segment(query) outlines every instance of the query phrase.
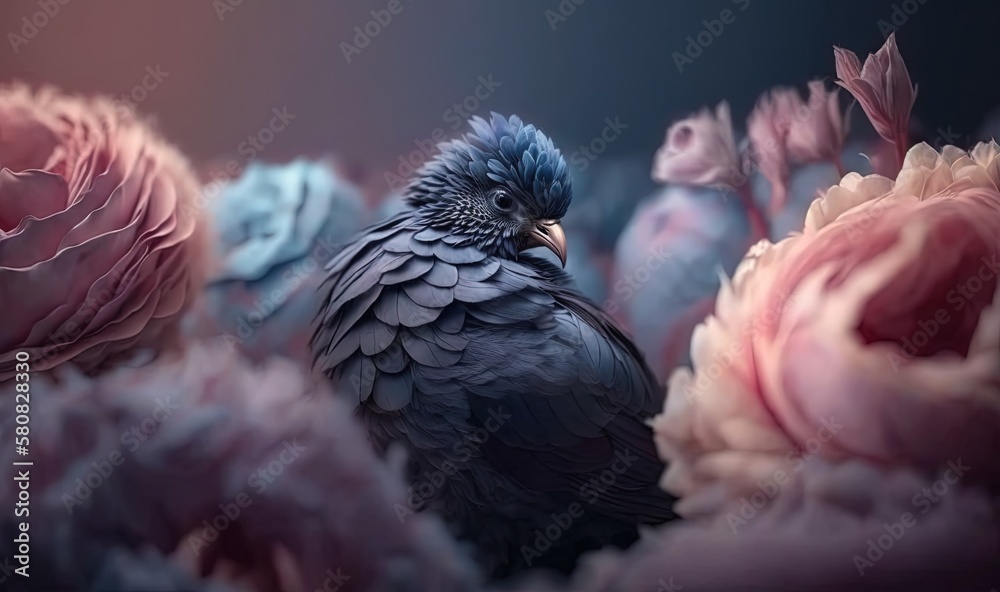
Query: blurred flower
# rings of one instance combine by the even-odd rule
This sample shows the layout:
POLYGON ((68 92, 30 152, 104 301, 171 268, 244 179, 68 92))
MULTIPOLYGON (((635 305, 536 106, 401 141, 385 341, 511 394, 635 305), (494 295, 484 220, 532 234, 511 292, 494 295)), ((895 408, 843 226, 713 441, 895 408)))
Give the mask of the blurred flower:
POLYGON ((362 196, 353 184, 343 179, 334 168, 321 161, 299 159, 287 164, 275 165, 254 163, 247 168, 244 175, 225 187, 217 198, 209 202, 215 226, 215 252, 218 259, 202 299, 184 324, 188 335, 199 337, 222 336, 229 345, 256 360, 275 354, 308 361, 308 342, 321 295, 317 290, 325 277, 322 269, 327 260, 365 224, 367 217, 362 196))
POLYGON ((216 282, 232 279, 252 281, 262 279, 273 267, 305 256, 317 239, 332 240, 329 236, 321 236, 321 230, 336 240, 345 240, 358 230, 363 217, 363 202, 357 189, 339 178, 330 167, 318 162, 299 159, 284 165, 253 163, 248 166, 243 175, 223 189, 219 197, 209 202, 218 237, 216 249, 221 262, 209 280, 216 282))
MULTIPOLYGON (((568 275, 573 287, 587 297, 595 302, 600 302, 604 300, 607 294, 607 286, 613 264, 610 256, 592 245, 592 241, 588 240, 589 234, 572 229, 567 233, 568 255, 564 270, 568 275)), ((528 252, 561 267, 559 257, 549 249, 539 248, 528 252)))
MULTIPOLYGON (((801 232, 807 211, 816 198, 820 197, 832 186, 838 184, 843 176, 837 165, 830 162, 820 162, 795 167, 791 172, 788 187, 788 198, 786 204, 780 211, 772 213, 769 222, 771 240, 779 240, 791 233, 801 232)), ((875 172, 867 155, 863 153, 867 148, 867 144, 851 143, 842 153, 839 158, 842 170, 857 172, 864 175, 875 172)), ((766 202, 770 195, 770 185, 762 175, 755 175, 751 180, 753 192, 759 202, 766 202)), ((886 145, 880 138, 879 144, 886 145)))
POLYGON ((725 101, 717 106, 714 116, 707 108, 670 126, 667 132, 665 142, 656 154, 652 174, 653 179, 662 183, 679 183, 706 186, 733 186, 735 177, 742 175, 742 162, 736 146, 729 107, 725 101))
POLYGON ((751 236, 748 220, 739 202, 727 193, 703 187, 667 186, 652 200, 640 206, 619 239, 615 252, 615 283, 604 309, 614 314, 631 330, 635 342, 644 353, 651 368, 664 379, 675 366, 689 363, 689 347, 692 330, 711 312, 720 284, 720 271, 733 272, 746 249, 751 236))
POLYGON ((808 449, 808 454, 834 460, 857 457, 888 465, 906 465, 933 472, 956 458, 973 467, 968 480, 1000 487, 1000 301, 997 277, 1000 272, 1000 207, 998 145, 980 145, 969 154, 949 146, 940 155, 925 144, 912 148, 897 179, 849 174, 809 209, 804 232, 774 244, 761 240, 718 294, 715 314, 696 330, 691 344, 694 372, 682 367, 671 376, 665 412, 654 421, 658 445, 669 466, 663 486, 683 498, 677 511, 690 515, 713 503, 705 488, 721 481, 738 491, 808 449))
POLYGON ((0 309, 5 312, 4 330, 0 333, 0 382, 15 375, 15 352, 26 351, 36 372, 70 360, 86 371, 97 370, 114 356, 136 346, 161 346, 170 338, 174 321, 202 283, 204 234, 198 221, 198 183, 184 158, 130 113, 108 100, 64 96, 51 89, 32 91, 20 85, 0 88, 0 218, 0 309))
POLYGON ((574 234, 592 244, 592 250, 609 255, 613 250, 617 239, 631 218, 638 204, 656 191, 657 186, 647 173, 649 164, 646 158, 603 156, 584 169, 572 166, 573 201, 562 223, 570 239, 574 234))
POLYGON ((900 162, 908 146, 908 134, 910 115, 916 96, 916 88, 912 85, 907 69, 899 52, 893 33, 889 35, 883 47, 865 60, 863 66, 855 53, 838 47, 834 48, 838 84, 848 90, 857 100, 880 136, 896 146, 900 162))
MULTIPOLYGON (((714 519, 676 522, 652 532, 626 552, 603 551, 585 558, 569 589, 578 592, 729 592, 734 590, 768 592, 910 592, 916 590, 948 590, 958 592, 982 592, 995 585, 1000 574, 1000 545, 996 536, 1000 521, 995 505, 984 492, 901 470, 882 471, 855 460, 841 465, 818 463, 783 479, 783 486, 771 481, 754 496, 730 502, 714 519)), ((539 592, 558 588, 542 583, 518 587, 517 592, 539 592)))
POLYGON ((841 167, 840 158, 849 130, 849 113, 841 113, 837 90, 827 92, 822 81, 809 82, 809 102, 804 102, 795 94, 796 106, 787 137, 787 148, 790 159, 797 163, 814 163, 824 161, 830 161, 841 167))
MULTIPOLYGON (((618 158, 606 155, 583 168, 572 168, 573 204, 562 221, 569 243, 568 256, 565 268, 579 291, 595 302, 602 302, 607 296, 608 284, 612 276, 615 243, 634 214, 638 204, 656 191, 656 186, 648 175, 648 161, 644 158, 624 157, 618 158)), ((548 249, 539 249, 532 252, 561 266, 557 257, 548 249)))
MULTIPOLYGON (((33 378, 31 459, 38 470, 32 470, 32 533, 33 585, 80 589, 103 579, 137 582, 147 569, 155 574, 206 574, 242 585, 240 589, 306 591, 321 588, 331 572, 350 584, 350 590, 466 590, 473 576, 468 563, 433 516, 398 514, 397 507, 407 501, 400 458, 387 465, 375 456, 362 429, 354 423, 352 410, 322 383, 315 383, 297 365, 276 357, 254 366, 218 345, 190 344, 180 357, 164 356, 141 369, 119 368, 91 380, 69 368, 55 374, 56 382, 43 375, 33 378), (168 560, 137 557, 143 549, 155 549, 168 560), (123 564, 122 550, 136 556, 123 564)), ((0 500, 13 507, 18 485, 10 478, 0 483, 0 500)), ((14 431, 13 405, 0 412, 4 434, 14 431)), ((14 555, 11 536, 0 547, 3 556, 14 555)), ((14 528, 12 513, 0 527, 14 528)), ((5 461, 17 459, 9 449, 5 461)))
POLYGON ((752 158, 761 174, 767 179, 771 186, 770 209, 772 214, 781 210, 787 201, 788 184, 790 175, 788 146, 790 132, 798 107, 802 102, 796 90, 778 88, 764 94, 758 101, 747 121, 748 133, 752 151, 752 158))
MULTIPOLYGON (((804 219, 807 211, 814 200, 822 195, 830 186, 839 182, 840 178, 835 166, 829 163, 817 163, 795 168, 789 179, 787 204, 781 210, 772 214, 770 220, 771 240, 783 238, 793 232, 801 232, 804 219)), ((755 176, 752 181, 755 195, 770 196, 770 186, 762 176, 755 176)))

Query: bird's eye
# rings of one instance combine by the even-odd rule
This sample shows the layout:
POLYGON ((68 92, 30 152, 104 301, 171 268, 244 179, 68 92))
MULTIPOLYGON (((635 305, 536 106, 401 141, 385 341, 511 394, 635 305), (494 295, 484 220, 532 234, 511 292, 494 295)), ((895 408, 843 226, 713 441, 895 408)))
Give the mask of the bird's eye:
POLYGON ((506 192, 502 190, 496 190, 493 194, 492 200, 495 207, 502 211, 508 211, 513 208, 514 202, 512 197, 506 192))

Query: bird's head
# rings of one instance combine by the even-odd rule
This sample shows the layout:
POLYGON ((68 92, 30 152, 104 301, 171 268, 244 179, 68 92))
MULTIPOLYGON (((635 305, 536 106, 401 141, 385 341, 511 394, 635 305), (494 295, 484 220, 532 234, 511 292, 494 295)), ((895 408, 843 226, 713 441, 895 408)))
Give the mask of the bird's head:
POLYGON ((523 250, 534 247, 547 247, 566 265, 566 239, 559 222, 566 212, 572 197, 569 175, 565 161, 550 139, 532 125, 526 125, 516 116, 506 118, 493 112, 489 121, 474 116, 469 122, 472 130, 462 138, 439 145, 440 152, 420 169, 407 189, 406 199, 415 209, 415 216, 428 226, 449 231, 462 244, 472 244, 492 255, 513 259, 523 250))

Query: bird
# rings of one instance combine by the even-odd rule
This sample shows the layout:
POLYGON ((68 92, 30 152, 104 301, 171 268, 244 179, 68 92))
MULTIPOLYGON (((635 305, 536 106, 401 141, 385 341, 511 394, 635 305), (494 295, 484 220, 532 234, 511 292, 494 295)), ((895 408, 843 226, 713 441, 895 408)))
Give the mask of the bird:
POLYGON ((616 321, 575 289, 571 278, 557 265, 525 250, 547 248, 565 267, 567 238, 559 223, 573 200, 566 160, 548 135, 517 117, 491 113, 489 119, 472 116, 466 134, 439 144, 437 154, 419 169, 404 190, 408 208, 360 233, 326 265, 324 304, 317 313, 311 345, 315 364, 350 401, 376 449, 385 455, 401 445, 407 452, 409 488, 406 502, 395 507, 402 521, 415 511, 431 510, 443 517, 457 537, 469 542, 481 567, 495 578, 505 578, 530 567, 546 567, 568 574, 580 553, 607 545, 625 546, 638 539, 639 525, 656 525, 673 518, 673 498, 657 486, 665 467, 657 455, 648 420, 663 409, 664 393, 637 348, 616 321))

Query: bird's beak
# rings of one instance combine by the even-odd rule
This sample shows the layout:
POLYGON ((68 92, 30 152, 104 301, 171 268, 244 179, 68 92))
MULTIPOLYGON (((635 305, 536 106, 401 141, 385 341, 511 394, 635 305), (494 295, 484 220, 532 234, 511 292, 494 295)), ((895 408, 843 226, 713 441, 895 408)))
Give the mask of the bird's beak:
POLYGON ((528 242, 525 248, 542 247, 547 248, 557 255, 563 267, 565 267, 567 259, 567 247, 565 234, 558 221, 550 220, 538 222, 527 234, 528 242))

